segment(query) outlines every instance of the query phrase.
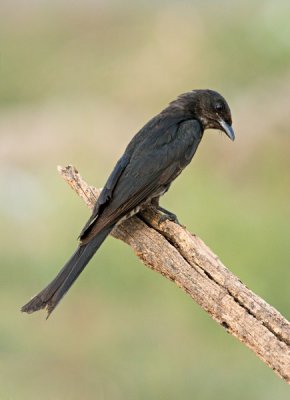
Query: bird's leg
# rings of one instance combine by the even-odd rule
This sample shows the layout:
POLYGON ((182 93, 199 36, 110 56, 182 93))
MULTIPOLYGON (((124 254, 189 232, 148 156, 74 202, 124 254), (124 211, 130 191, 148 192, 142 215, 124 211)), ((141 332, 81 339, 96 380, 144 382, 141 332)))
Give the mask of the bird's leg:
POLYGON ((159 223, 161 223, 165 221, 165 220, 169 220, 176 223, 180 225, 179 221, 176 215, 177 214, 175 214, 160 206, 159 206, 155 208, 157 208, 157 209, 163 213, 163 214, 160 218, 159 223))
POLYGON ((159 205, 159 197, 157 198, 152 199, 151 203, 153 207, 159 211, 161 211, 163 214, 164 215, 160 216, 158 223, 160 224, 165 221, 168 220, 169 220, 176 223, 176 224, 180 225, 180 224, 176 215, 173 213, 164 208, 159 205))

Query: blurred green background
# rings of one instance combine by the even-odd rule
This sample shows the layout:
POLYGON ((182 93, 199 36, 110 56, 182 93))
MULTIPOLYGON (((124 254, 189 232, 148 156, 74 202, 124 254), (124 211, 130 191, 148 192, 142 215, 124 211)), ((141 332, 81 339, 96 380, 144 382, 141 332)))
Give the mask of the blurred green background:
POLYGON ((55 165, 73 163, 91 184, 101 187, 130 138, 149 119, 180 93, 195 88, 211 88, 221 92, 231 105, 237 140, 233 143, 217 132, 207 132, 192 163, 163 199, 163 205, 174 211, 190 230, 200 235, 241 280, 290 319, 289 283, 290 229, 290 134, 290 7, 288 1, 131 1, 2 0, 0 16, 0 164, 1 261, 0 278, 1 315, 0 326, 0 399, 26 400, 125 399, 289 399, 289 387, 249 351, 220 327, 185 294, 166 279, 144 267, 127 246, 111 238, 107 240, 84 273, 47 322, 44 313, 27 316, 20 313, 18 308, 51 279, 74 250, 78 234, 90 212, 57 174, 55 165))

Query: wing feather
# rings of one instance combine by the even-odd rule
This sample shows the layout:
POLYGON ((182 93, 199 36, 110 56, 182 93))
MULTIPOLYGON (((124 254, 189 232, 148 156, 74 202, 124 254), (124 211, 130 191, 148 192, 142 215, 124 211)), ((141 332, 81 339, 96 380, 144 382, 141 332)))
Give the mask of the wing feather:
POLYGON ((119 179, 130 160, 129 154, 125 153, 119 160, 116 165, 108 179, 95 205, 91 216, 82 230, 79 236, 80 239, 84 238, 89 232, 92 225, 97 219, 104 206, 109 202, 112 197, 114 189, 119 179))
POLYGON ((195 120, 188 120, 171 126, 163 133, 161 138, 142 143, 142 147, 137 146, 131 157, 120 162, 115 168, 101 194, 102 198, 97 203, 96 210, 83 231, 81 237, 82 242, 85 243, 106 226, 116 223, 127 214, 146 201, 161 194, 162 188, 166 188, 180 173, 191 160, 197 148, 202 136, 202 130, 200 124, 195 120))

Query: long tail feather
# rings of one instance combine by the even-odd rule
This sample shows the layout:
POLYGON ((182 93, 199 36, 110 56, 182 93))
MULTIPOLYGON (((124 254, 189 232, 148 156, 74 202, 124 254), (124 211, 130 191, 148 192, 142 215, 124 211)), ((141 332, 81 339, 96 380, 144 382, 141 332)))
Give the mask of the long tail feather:
POLYGON ((86 266, 97 250, 111 231, 113 227, 106 227, 86 244, 81 244, 59 273, 48 286, 35 296, 26 304, 21 309, 22 312, 31 313, 46 308, 48 313, 48 317, 69 289, 86 266))

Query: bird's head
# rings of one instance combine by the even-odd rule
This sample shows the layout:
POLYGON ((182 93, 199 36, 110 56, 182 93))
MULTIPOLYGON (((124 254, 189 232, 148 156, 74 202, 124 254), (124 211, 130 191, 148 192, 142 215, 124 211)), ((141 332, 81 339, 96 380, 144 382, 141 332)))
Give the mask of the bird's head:
POLYGON ((176 106, 183 109, 187 115, 191 115, 199 121, 203 127, 203 129, 218 129, 223 131, 232 141, 236 138, 232 126, 231 111, 225 99, 218 93, 212 90, 193 90, 193 91, 183 94, 174 102, 176 106))

